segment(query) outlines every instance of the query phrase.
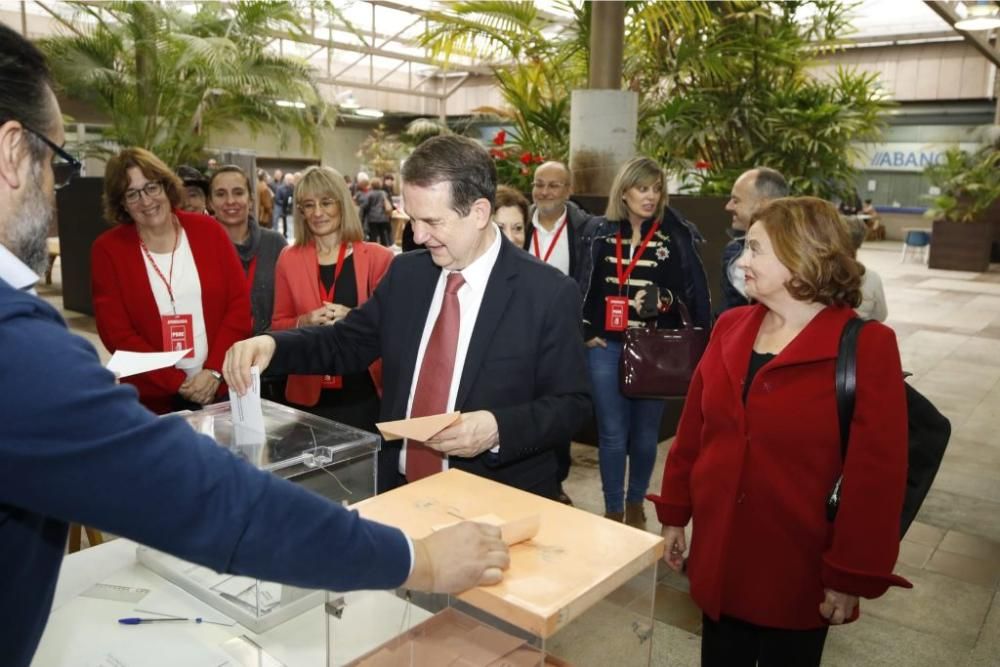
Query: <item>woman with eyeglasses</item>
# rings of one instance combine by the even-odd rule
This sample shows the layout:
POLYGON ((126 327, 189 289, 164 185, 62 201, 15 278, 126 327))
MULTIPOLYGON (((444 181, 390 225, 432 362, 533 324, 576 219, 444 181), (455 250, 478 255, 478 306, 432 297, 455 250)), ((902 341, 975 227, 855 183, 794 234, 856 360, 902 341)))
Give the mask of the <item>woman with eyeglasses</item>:
POLYGON ((224 229, 211 217, 179 210, 183 185, 178 177, 156 156, 141 148, 127 148, 116 155, 107 163, 104 185, 104 217, 114 228, 102 234, 92 246, 92 287, 94 311, 100 338, 110 351, 156 352, 190 350, 175 366, 122 379, 138 388, 140 401, 156 413, 198 408, 214 401, 222 390, 221 366, 228 347, 251 334, 250 304, 243 270, 235 250, 224 229))
MULTIPOLYGON (((278 261, 275 280, 275 304, 271 329, 278 330, 300 327, 334 325, 367 300, 387 270, 393 257, 392 251, 376 243, 364 242, 364 234, 359 215, 341 174, 329 167, 309 167, 297 182, 293 195, 294 209, 295 243, 283 251, 278 261)), ((368 372, 343 376, 315 375, 291 375, 288 379, 285 395, 288 402, 320 416, 374 432, 379 410, 381 389, 381 361, 377 361, 368 372)))

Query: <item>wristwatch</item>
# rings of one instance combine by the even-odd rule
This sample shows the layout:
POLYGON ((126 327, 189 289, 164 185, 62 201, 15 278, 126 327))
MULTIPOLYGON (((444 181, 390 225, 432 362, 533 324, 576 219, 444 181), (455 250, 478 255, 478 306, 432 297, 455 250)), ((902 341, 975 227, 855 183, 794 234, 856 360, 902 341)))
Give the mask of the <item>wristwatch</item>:
POLYGON ((219 372, 215 370, 210 369, 206 369, 219 383, 223 383, 223 375, 219 372))

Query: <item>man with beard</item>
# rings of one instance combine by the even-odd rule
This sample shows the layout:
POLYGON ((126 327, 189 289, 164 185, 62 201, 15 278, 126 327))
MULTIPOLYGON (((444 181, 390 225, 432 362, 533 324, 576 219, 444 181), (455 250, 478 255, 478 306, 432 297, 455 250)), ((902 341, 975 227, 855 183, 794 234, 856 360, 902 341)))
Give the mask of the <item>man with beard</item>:
POLYGON ((509 559, 498 528, 466 522, 414 541, 396 529, 362 519, 355 513, 246 463, 191 429, 180 417, 159 418, 139 405, 133 388, 118 385, 86 341, 69 333, 57 311, 32 293, 47 258, 45 242, 57 187, 65 186, 81 165, 60 146, 66 137, 44 58, 33 45, 11 29, 0 24, 0 350, 0 376, 11 390, 0 403, 0 555, 0 609, 10 610, 0 628, 0 655, 5 666, 26 667, 31 661, 50 609, 70 521, 84 524, 144 543, 211 569, 305 587, 338 590, 408 587, 421 590, 450 591, 499 582, 509 559))

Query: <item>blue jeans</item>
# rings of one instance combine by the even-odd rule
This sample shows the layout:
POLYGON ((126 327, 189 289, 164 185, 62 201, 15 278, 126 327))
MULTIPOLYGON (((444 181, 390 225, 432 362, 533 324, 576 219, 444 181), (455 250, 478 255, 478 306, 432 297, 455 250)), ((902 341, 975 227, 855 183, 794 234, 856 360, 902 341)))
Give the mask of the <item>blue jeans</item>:
POLYGON ((606 512, 624 512, 624 502, 640 503, 646 495, 656 458, 659 428, 665 401, 657 399, 634 399, 625 397, 620 391, 619 378, 619 363, 622 347, 620 342, 607 341, 607 348, 594 347, 587 350, 588 369, 591 381, 598 431, 599 461, 606 512), (629 471, 627 495, 624 488, 627 458, 629 471))

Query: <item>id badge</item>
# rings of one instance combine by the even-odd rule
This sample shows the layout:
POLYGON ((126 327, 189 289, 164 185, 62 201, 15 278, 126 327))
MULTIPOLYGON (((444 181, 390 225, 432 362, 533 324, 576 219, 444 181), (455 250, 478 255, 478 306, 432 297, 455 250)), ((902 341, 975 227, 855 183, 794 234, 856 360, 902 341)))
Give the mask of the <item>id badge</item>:
POLYGON ((193 316, 189 314, 180 315, 167 315, 161 316, 161 324, 163 347, 163 351, 177 351, 188 349, 189 351, 183 358, 194 358, 193 316))
POLYGON ((322 389, 340 389, 343 387, 342 376, 324 375, 321 384, 322 389))
POLYGON ((606 312, 605 329, 608 331, 614 331, 618 332, 627 330, 628 318, 629 299, 624 296, 606 296, 606 312))

